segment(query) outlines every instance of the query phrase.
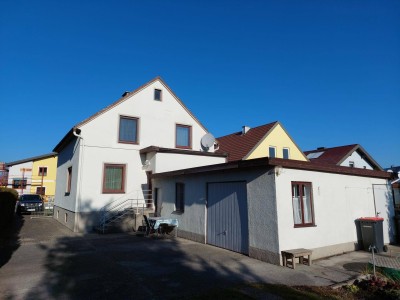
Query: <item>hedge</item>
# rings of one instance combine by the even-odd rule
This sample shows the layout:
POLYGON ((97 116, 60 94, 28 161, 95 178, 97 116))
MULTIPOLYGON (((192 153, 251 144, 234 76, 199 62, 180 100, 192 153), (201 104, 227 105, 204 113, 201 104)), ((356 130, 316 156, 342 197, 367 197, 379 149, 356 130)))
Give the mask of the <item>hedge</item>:
POLYGON ((16 202, 18 198, 18 194, 15 190, 7 188, 0 188, 0 230, 5 228, 11 225, 13 218, 15 214, 15 210, 16 202))

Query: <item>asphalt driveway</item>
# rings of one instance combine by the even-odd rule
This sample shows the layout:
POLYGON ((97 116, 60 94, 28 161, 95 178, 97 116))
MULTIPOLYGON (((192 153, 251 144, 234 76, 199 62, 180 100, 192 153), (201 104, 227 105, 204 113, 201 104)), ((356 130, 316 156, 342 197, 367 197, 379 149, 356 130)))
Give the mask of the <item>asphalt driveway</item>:
POLYGON ((133 234, 84 235, 73 233, 51 218, 34 218, 24 216, 16 219, 14 229, 0 239, 0 294, 7 299, 163 299, 173 299, 208 293, 206 291, 252 282, 292 285, 332 285, 352 279, 365 269, 365 265, 369 258, 369 254, 365 252, 355 252, 323 260, 315 261, 311 267, 300 265, 294 270, 265 263, 234 252, 178 238, 174 239, 138 237, 133 234))

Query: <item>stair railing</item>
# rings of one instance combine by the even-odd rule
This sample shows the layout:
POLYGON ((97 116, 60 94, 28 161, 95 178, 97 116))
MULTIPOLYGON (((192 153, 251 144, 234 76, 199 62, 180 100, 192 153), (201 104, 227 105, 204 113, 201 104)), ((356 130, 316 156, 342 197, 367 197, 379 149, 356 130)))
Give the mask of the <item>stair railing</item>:
POLYGON ((99 229, 104 233, 107 226, 112 223, 117 221, 123 218, 126 214, 134 212, 136 214, 142 214, 143 216, 145 210, 149 209, 154 207, 151 190, 138 190, 133 193, 129 198, 122 197, 115 200, 109 203, 100 209, 99 229))

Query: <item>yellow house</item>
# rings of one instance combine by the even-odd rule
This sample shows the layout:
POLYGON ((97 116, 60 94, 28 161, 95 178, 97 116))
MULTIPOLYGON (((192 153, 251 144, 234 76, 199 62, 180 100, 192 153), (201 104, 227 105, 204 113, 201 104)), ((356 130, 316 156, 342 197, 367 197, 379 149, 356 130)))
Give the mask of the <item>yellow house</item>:
POLYGON ((43 195, 46 199, 50 197, 54 197, 55 193, 56 182, 57 164, 57 153, 50 153, 50 154, 33 161, 32 172, 31 190, 31 194, 38 194, 43 195))
POLYGON ((218 138, 219 152, 224 152, 228 153, 228 161, 254 159, 264 157, 270 157, 288 159, 303 161, 308 161, 308 159, 285 130, 280 122, 271 123, 252 128, 243 125, 242 131, 218 138))

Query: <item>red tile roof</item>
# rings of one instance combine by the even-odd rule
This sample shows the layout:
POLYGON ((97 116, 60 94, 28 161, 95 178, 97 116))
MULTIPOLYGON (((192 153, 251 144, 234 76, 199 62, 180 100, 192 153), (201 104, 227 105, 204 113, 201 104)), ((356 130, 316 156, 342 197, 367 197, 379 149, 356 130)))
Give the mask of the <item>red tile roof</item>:
POLYGON ((262 139, 278 122, 275 122, 263 125, 253 128, 249 129, 245 134, 242 134, 242 131, 231 134, 221 137, 217 138, 219 146, 218 152, 224 153, 228 153, 228 161, 232 161, 239 160, 243 159, 262 139))
POLYGON ((355 144, 352 144, 354 145, 350 145, 328 148, 324 148, 322 147, 314 150, 306 151, 303 153, 307 156, 312 153, 317 153, 322 152, 324 153, 317 158, 310 158, 309 157, 310 161, 315 162, 331 164, 337 165, 338 164, 352 152, 359 145, 355 144))
POLYGON ((319 157, 315 158, 309 158, 311 162, 316 163, 322 164, 339 165, 346 159, 354 152, 357 151, 371 166, 375 170, 383 170, 381 166, 371 157, 361 145, 357 144, 353 144, 351 145, 341 146, 329 148, 323 148, 323 147, 313 150, 304 152, 306 156, 312 153, 324 152, 319 157))

